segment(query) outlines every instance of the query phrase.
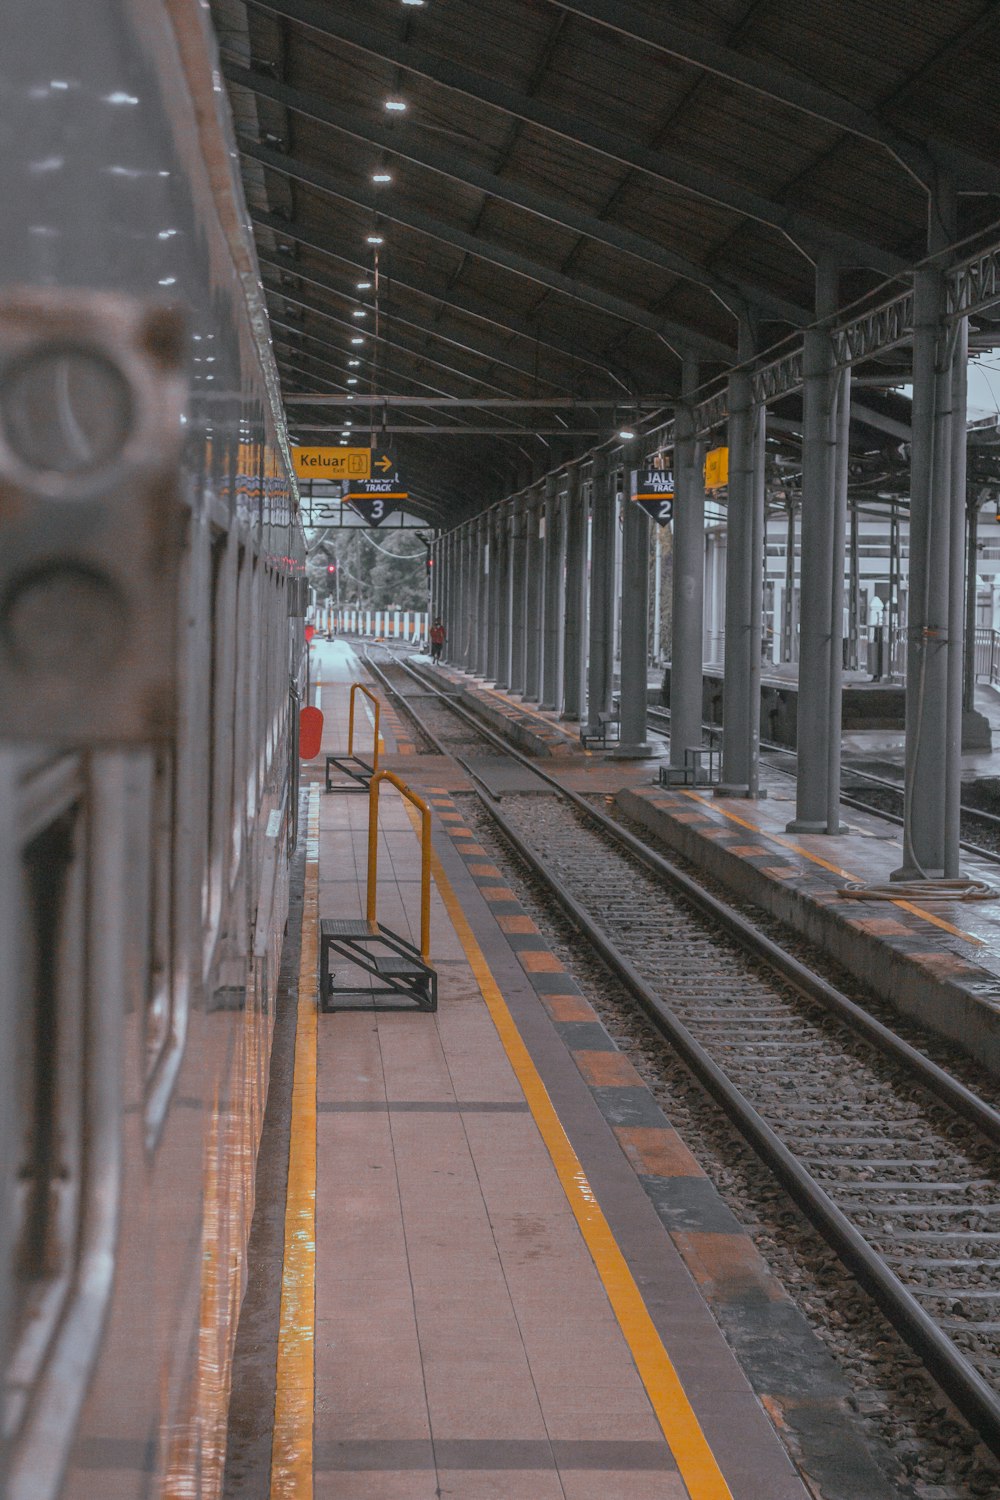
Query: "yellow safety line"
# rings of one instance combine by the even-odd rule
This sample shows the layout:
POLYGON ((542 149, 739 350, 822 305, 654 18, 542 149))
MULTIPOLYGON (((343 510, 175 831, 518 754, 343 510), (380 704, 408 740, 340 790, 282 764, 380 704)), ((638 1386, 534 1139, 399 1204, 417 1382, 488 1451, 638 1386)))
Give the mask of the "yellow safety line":
POLYGON ((289 1151, 271 1471, 270 1500, 311 1500, 313 1493, 313 1425, 314 1421, 317 1128, 317 994, 319 799, 317 786, 310 789, 289 1151))
MULTIPOLYGON (((814 863, 852 882, 863 883, 861 877, 827 861, 803 847, 727 810, 716 802, 710 802, 695 792, 681 788, 683 795, 722 815, 737 824, 757 833, 775 844, 793 851, 814 863)), ((889 903, 975 945, 984 946, 985 941, 956 927, 942 918, 906 900, 897 900, 889 903)))
POLYGON ((436 853, 433 857, 434 877, 448 913, 572 1209, 683 1480, 693 1500, 734 1500, 630 1271, 542 1081, 436 853))

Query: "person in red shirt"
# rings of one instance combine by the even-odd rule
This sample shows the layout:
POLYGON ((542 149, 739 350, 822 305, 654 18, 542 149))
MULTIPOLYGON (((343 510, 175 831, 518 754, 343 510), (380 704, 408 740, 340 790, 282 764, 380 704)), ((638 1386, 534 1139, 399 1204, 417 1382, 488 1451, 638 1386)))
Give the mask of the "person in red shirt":
POLYGON ((431 658, 434 663, 440 661, 442 650, 446 637, 446 630, 439 617, 434 620, 430 632, 431 658))

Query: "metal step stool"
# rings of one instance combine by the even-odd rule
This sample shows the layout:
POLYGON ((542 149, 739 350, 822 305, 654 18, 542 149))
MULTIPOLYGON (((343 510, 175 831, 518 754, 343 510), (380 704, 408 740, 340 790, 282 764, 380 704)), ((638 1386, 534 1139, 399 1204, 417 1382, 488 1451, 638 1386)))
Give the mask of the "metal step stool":
POLYGON ((424 962, 416 947, 378 922, 361 919, 322 919, 320 923, 320 1007, 323 1012, 372 1008, 393 1010, 410 1008, 411 1004, 421 1011, 434 1012, 437 1008, 437 975, 433 968, 424 962), (337 985, 331 965, 331 954, 337 955, 363 970, 375 981, 368 989, 360 990, 357 985, 337 985), (380 995, 397 996, 396 1003, 379 1002, 373 998, 380 995), (335 996, 352 997, 352 1003, 336 1003, 335 996))

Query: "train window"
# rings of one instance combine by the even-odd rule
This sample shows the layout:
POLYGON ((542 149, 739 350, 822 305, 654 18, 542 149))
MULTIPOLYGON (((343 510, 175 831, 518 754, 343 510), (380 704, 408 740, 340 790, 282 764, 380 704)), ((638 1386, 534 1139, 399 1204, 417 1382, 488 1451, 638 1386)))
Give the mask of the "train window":
POLYGON ((86 986, 86 880, 83 815, 74 765, 70 762, 47 769, 37 799, 28 801, 28 822, 20 859, 21 1003, 16 1007, 14 1049, 16 1070, 12 1255, 14 1356, 8 1382, 8 1427, 16 1432, 23 1418, 27 1395, 36 1380, 69 1293, 80 1229, 82 1158, 84 1136, 84 1081, 86 986))

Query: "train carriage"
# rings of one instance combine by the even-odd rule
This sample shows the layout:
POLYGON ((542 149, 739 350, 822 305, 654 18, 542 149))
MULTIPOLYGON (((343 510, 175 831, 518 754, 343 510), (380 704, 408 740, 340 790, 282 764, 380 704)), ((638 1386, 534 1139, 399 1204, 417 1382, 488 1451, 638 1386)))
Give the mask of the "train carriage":
POLYGON ((220 1493, 231 1354, 242 1287, 295 828, 304 548, 259 279, 206 9, 192 0, 85 0, 15 3, 6 9, 0 164, 5 210, 0 220, 0 941, 3 1206, 0 1257, 5 1366, 4 1485, 10 1500, 162 1494, 207 1497, 220 1493))

